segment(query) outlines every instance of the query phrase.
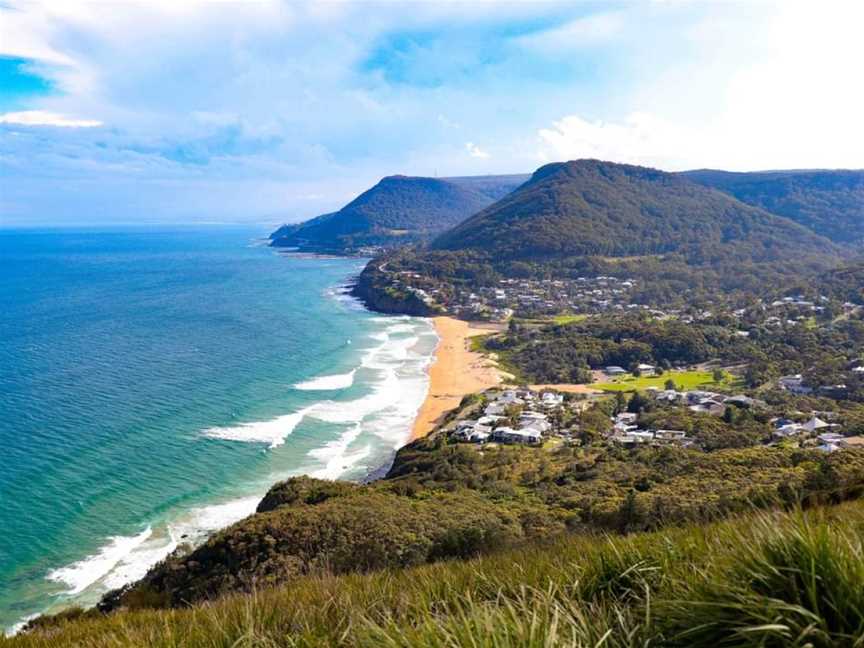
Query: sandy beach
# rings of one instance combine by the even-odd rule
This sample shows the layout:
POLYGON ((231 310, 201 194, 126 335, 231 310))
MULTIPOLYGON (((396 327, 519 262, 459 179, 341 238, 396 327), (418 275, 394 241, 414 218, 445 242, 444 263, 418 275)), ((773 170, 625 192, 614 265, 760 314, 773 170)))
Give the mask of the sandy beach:
POLYGON ((455 409, 465 395, 499 385, 505 377, 492 362, 481 354, 470 350, 470 338, 500 329, 495 325, 472 323, 444 316, 432 318, 440 339, 433 363, 429 369, 430 379, 429 393, 419 411, 412 430, 412 440, 422 437, 429 433, 449 410, 455 409))

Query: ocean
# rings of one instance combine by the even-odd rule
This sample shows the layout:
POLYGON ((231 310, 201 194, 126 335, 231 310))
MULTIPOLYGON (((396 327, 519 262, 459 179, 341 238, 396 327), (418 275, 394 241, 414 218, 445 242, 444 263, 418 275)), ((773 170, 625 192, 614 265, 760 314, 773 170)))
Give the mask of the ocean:
POLYGON ((264 231, 236 226, 173 229, 51 230, 0 230, 0 627, 10 628, 33 614, 95 603, 104 592, 136 579, 178 546, 192 542, 253 512, 262 494, 277 480, 304 473, 323 478, 360 479, 386 462, 409 435, 411 424, 428 388, 427 370, 438 338, 426 319, 381 316, 367 311, 345 293, 345 284, 362 269, 363 260, 314 258, 278 254, 263 244, 264 231))

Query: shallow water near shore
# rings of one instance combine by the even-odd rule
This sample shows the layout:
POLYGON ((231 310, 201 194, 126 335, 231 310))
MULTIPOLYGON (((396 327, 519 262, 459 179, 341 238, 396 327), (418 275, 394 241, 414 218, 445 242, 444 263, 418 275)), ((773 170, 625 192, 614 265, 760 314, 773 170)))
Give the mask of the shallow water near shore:
POLYGON ((266 232, 242 228, 190 228, 168 232, 137 229, 62 231, 0 230, 0 526, 0 627, 9 627, 28 615, 77 603, 92 604, 107 590, 134 579, 176 547, 191 542, 252 512, 260 496, 274 481, 296 473, 357 480, 387 461, 407 437, 428 385, 427 371, 437 338, 429 321, 371 314, 345 295, 344 284, 363 267, 359 259, 322 259, 276 254, 256 241, 266 232))

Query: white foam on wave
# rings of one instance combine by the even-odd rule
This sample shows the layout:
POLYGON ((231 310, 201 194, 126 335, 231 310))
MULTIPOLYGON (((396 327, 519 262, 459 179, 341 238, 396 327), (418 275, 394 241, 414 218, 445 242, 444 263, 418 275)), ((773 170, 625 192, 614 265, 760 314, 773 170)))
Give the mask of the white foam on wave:
MULTIPOLYGON (((371 337, 380 343, 365 351, 361 367, 375 375, 369 394, 350 401, 320 401, 295 412, 266 421, 211 428, 202 433, 209 438, 235 441, 265 443, 272 448, 280 446, 306 416, 323 421, 350 426, 336 439, 308 453, 319 464, 309 472, 318 478, 335 479, 368 457, 373 450, 372 444, 362 440, 372 434, 396 448, 405 442, 428 387, 427 367, 432 360, 431 355, 418 354, 414 349, 419 339, 435 333, 428 322, 416 322, 398 331, 375 333, 371 337), (415 333, 406 337, 391 337, 391 333, 415 333)), ((51 571, 46 577, 69 588, 61 594, 71 597, 86 598, 92 603, 103 593, 141 579, 151 567, 164 559, 182 544, 196 545, 212 532, 230 525, 253 513, 262 495, 255 495, 182 512, 169 522, 147 528, 137 535, 112 537, 94 554, 64 567, 51 571)), ((411 318, 380 318, 390 329, 395 322, 402 326, 411 318)), ((12 629, 18 631, 25 624, 24 620, 12 629)), ((323 376, 307 382, 335 377, 323 376)))
POLYGON ((311 476, 321 479, 336 479, 357 463, 369 455, 371 448, 367 445, 349 454, 348 449, 363 431, 362 425, 358 423, 347 430, 337 439, 328 443, 324 446, 309 452, 310 456, 323 463, 322 467, 312 472, 311 476))
POLYGON ((7 638, 13 637, 23 630, 30 621, 37 618, 42 615, 37 613, 25 616, 20 621, 5 629, 4 633, 7 638))
POLYGON ((215 439, 234 441, 260 443, 267 443, 270 448, 275 448, 283 444, 287 436, 291 434, 298 424, 303 420, 310 408, 305 408, 293 413, 280 416, 267 421, 252 422, 244 423, 234 426, 213 427, 202 431, 203 436, 215 439))
POLYGON ((309 380, 294 384, 294 389, 309 391, 316 391, 345 389, 353 385, 356 369, 346 373, 320 376, 309 380))
POLYGON ((69 586, 60 594, 72 597, 91 589, 98 594, 119 588, 143 578, 152 567, 169 556, 181 544, 197 544, 213 532, 226 527, 254 513, 260 498, 256 495, 207 506, 194 508, 181 514, 175 519, 154 529, 150 525, 142 533, 132 536, 115 536, 94 554, 72 564, 49 573, 47 579, 69 586))
POLYGON ((91 585, 106 576, 115 566, 149 538, 152 533, 152 528, 148 526, 143 532, 134 536, 117 536, 110 538, 108 543, 96 553, 90 556, 65 567, 51 571, 48 575, 48 579, 66 585, 70 588, 67 593, 72 595, 81 593, 91 585))
POLYGON ((416 328, 414 325, 408 324, 398 323, 387 327, 386 331, 388 334, 403 333, 411 333, 415 332, 416 328))

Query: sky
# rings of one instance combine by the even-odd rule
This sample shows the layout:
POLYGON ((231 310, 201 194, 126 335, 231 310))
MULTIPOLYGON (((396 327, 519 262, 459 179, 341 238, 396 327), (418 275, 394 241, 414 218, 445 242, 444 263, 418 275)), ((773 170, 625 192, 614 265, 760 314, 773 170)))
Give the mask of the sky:
POLYGON ((443 176, 530 172, 548 162, 590 157, 677 170, 708 167, 735 170, 864 167, 864 88, 859 67, 864 58, 864 3, 857 0, 707 2, 692 0, 570 2, 422 2, 131 0, 112 2, 0 0, 0 226, 292 222, 334 210, 388 174, 443 176))

